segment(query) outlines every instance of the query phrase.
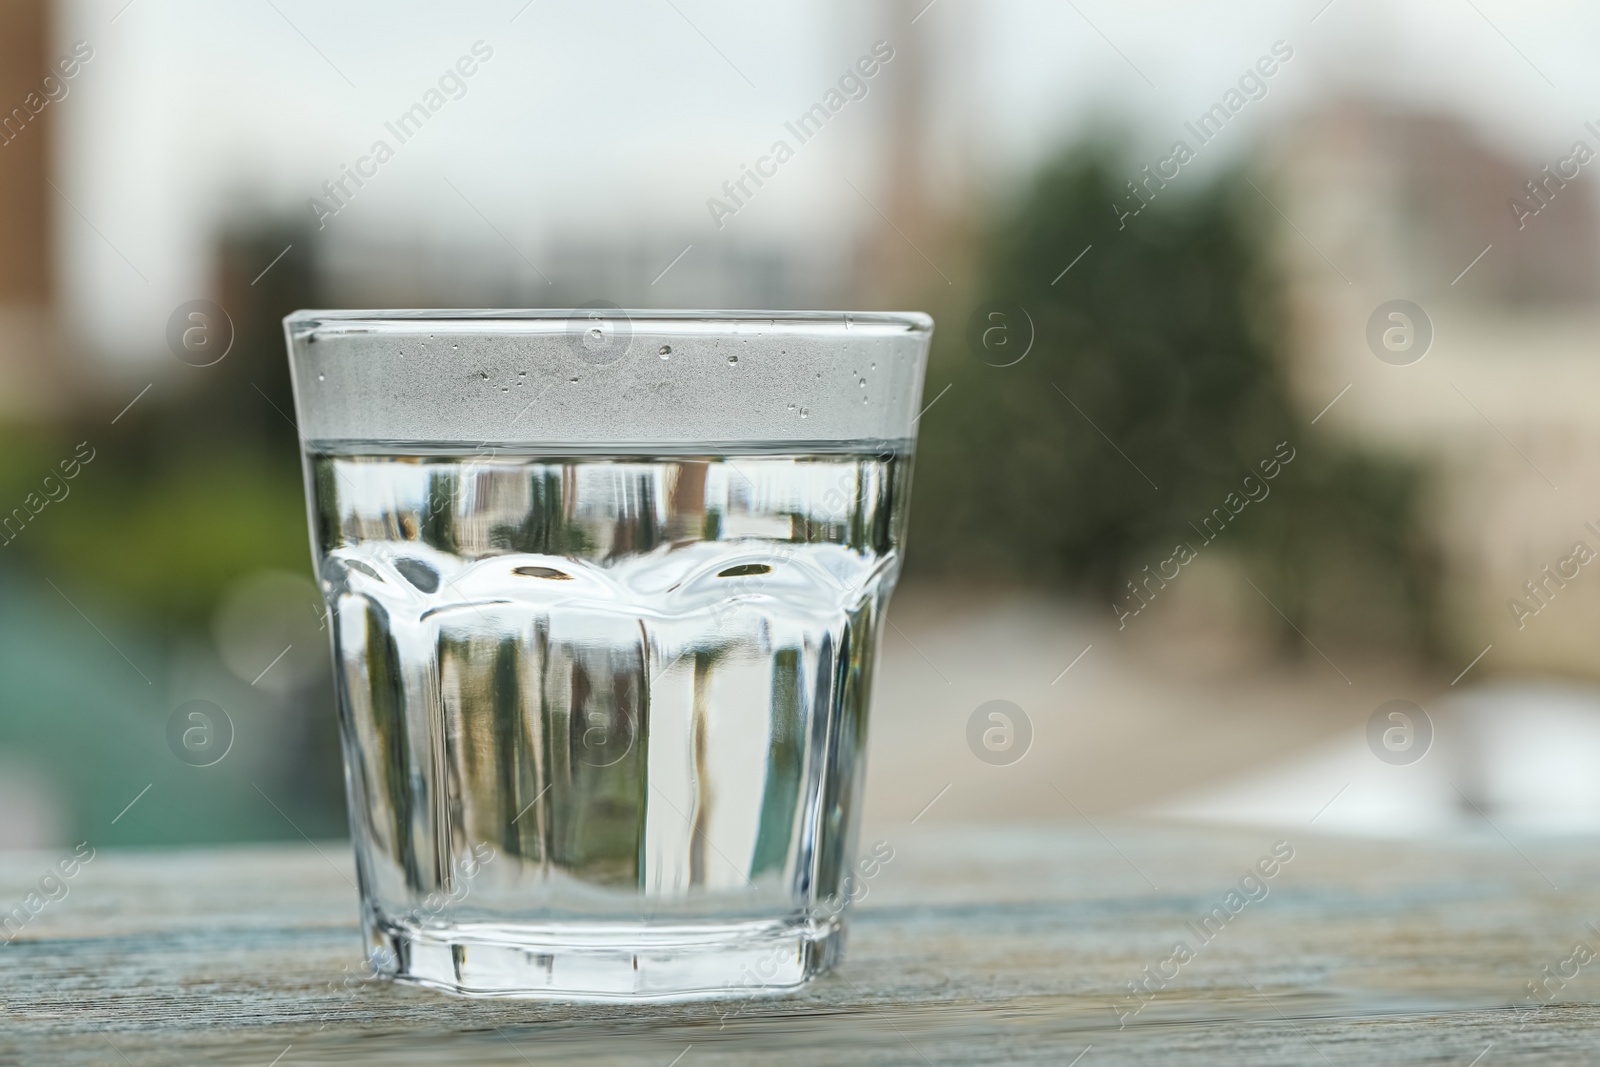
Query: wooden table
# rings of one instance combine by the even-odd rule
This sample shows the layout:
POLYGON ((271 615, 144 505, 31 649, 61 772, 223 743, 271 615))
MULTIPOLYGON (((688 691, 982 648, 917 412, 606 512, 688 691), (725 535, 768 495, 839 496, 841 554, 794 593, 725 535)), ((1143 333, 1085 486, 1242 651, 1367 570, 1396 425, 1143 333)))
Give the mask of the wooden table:
MULTIPOLYGON (((101 850, 0 954, 0 1063, 211 1064, 546 1064, 564 1061, 690 1067, 712 1064, 1038 1063, 1123 1064, 1441 1064, 1574 1063, 1600 1060, 1600 955, 1586 964, 1569 962, 1579 941, 1600 952, 1600 841, 1509 841, 1495 833, 1444 842, 1356 842, 1312 833, 1105 824, 975 826, 924 824, 870 829, 896 849, 855 916, 849 956, 842 970, 791 998, 634 1007, 471 1001, 381 982, 339 989, 340 974, 357 961, 356 898, 344 843, 152 852, 101 850), (1295 853, 1270 879, 1245 884, 1258 898, 1229 915, 1226 895, 1282 839, 1295 853), (1574 970, 1571 980, 1548 979, 1554 1002, 1535 1011, 1525 983, 1574 970), (1154 992, 1136 1000, 1127 988, 1150 967, 1154 992), (1209 944, 1194 929, 1219 904, 1228 920, 1212 918, 1209 944), (1172 963, 1177 939, 1193 948, 1193 958, 1172 963)), ((23 901, 58 855, 0 855, 0 910, 23 901)))

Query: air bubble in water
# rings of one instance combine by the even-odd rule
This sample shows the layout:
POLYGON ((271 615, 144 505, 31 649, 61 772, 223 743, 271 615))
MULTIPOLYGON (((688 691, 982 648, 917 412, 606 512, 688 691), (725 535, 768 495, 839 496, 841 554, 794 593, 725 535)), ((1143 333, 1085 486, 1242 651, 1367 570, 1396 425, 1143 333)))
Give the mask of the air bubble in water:
POLYGON ((521 566, 513 569, 513 573, 517 575, 555 580, 572 580, 572 576, 562 571, 552 568, 540 566, 521 566))
POLYGON ((800 418, 807 418, 809 415, 809 408, 805 407, 801 407, 800 412, 800 418))

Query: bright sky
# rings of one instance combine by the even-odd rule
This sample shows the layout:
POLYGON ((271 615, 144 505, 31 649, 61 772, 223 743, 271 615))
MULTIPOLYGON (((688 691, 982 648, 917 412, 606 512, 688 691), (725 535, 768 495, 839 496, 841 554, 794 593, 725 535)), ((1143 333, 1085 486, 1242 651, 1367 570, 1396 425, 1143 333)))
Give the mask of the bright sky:
POLYGON ((801 247, 840 242, 870 211, 845 180, 872 194, 888 94, 879 90, 894 61, 719 232, 705 204, 879 40, 888 40, 901 58, 919 49, 936 75, 939 174, 967 173, 994 194, 1098 111, 1124 115, 1152 148, 1165 146, 1280 39, 1295 51, 1204 164, 1208 166, 1291 120, 1305 104, 1333 91, 1360 92, 1452 111, 1531 160, 1555 159, 1599 115, 1600 67, 1589 54, 1600 35, 1600 10, 1571 0, 1325 0, 1199 4, 1146 0, 945 0, 898 10, 864 0, 509 0, 457 5, 296 0, 65 0, 56 52, 82 38, 96 50, 61 105, 59 184, 81 213, 62 213, 63 281, 72 320, 95 351, 131 359, 160 354, 166 317, 179 302, 207 294, 209 238, 219 219, 264 208, 310 213, 305 202, 383 137, 397 150, 317 237, 325 241, 500 242, 485 218, 533 257, 552 235, 648 232, 801 247), (385 129, 480 40, 492 51, 464 86, 403 146, 385 129))

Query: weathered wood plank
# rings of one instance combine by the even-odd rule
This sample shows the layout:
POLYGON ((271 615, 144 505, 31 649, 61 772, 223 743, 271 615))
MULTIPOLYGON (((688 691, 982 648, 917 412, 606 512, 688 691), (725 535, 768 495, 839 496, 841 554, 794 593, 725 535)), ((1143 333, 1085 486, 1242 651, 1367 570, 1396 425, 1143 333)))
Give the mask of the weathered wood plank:
MULTIPOLYGON (((1466 1064, 1491 1044, 1493 1062, 1587 1062, 1595 1045, 1600 958, 1559 987, 1558 1004, 1533 1014, 1525 984, 1565 965, 1578 941, 1599 950, 1600 850, 1592 840, 1509 844, 1495 834, 1443 843, 1362 843, 1323 837, 1165 827, 933 826, 882 829, 896 851, 858 911, 846 967, 797 996, 706 1004, 625 1006, 472 1001, 377 982, 341 990, 340 975, 358 962, 355 895, 346 845, 258 847, 179 852, 100 852, 0 953, 0 1063, 183 1063, 298 1064, 351 1062, 515 1064, 572 1061, 666 1065, 689 1046, 680 1067, 711 1063, 1065 1063, 1092 1044, 1084 1065, 1149 1062, 1466 1064), (1283 836, 1294 852, 1247 904, 1203 942, 1193 928, 1283 836), (1127 990, 1146 969, 1177 974, 1143 1001, 1127 990), (1176 940, 1186 939, 1194 958, 1172 965, 1176 940)), ((35 890, 56 855, 0 856, 0 910, 35 890)))

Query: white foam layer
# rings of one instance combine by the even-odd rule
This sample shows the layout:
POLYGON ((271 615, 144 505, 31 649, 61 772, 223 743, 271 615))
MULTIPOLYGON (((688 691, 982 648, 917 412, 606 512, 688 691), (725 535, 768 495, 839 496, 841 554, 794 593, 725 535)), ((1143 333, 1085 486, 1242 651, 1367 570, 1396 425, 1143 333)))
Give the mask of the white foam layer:
POLYGON ((913 438, 933 320, 917 313, 635 311, 604 309, 524 310, 299 311, 285 318, 301 439, 309 443, 496 443, 555 447, 757 445, 845 442, 905 442, 913 438))

